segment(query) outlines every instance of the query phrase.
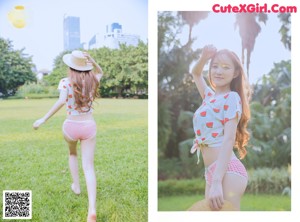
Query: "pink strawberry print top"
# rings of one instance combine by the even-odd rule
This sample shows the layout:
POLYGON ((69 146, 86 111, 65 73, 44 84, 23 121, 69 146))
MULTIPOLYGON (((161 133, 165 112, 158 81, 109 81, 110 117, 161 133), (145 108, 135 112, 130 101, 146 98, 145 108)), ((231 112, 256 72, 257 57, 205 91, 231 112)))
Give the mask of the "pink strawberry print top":
POLYGON ((238 122, 240 120, 242 111, 242 106, 240 97, 237 92, 232 91, 225 94, 215 95, 214 91, 208 86, 205 90, 202 105, 198 108, 194 114, 193 120, 193 124, 195 135, 194 143, 190 153, 194 153, 197 149, 198 161, 199 164, 200 148, 202 145, 206 145, 210 147, 221 147, 224 136, 224 126, 229 120, 237 117, 238 122))
POLYGON ((70 81, 69 78, 64 78, 62 79, 61 79, 58 86, 58 90, 63 90, 67 92, 66 106, 67 114, 70 115, 80 115, 85 114, 92 113, 92 108, 89 109, 88 107, 82 108, 82 110, 76 110, 76 105, 73 90, 73 86, 70 81))

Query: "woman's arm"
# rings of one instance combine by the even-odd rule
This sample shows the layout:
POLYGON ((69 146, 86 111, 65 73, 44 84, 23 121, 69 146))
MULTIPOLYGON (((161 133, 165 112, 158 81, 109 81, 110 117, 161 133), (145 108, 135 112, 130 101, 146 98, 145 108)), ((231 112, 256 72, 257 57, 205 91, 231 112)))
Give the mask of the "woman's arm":
POLYGON ((194 79, 194 81, 200 94, 203 99, 204 97, 205 88, 207 87, 207 85, 203 77, 202 72, 205 65, 208 60, 211 59, 216 52, 217 51, 215 47, 211 45, 208 45, 203 48, 202 54, 200 58, 195 65, 192 70, 192 74, 194 79))
POLYGON ((217 162, 212 181, 212 184, 209 193, 209 199, 211 208, 217 210, 221 209, 222 206, 224 202, 222 185, 222 181, 225 174, 227 170, 227 167, 232 155, 233 147, 235 143, 236 132, 238 123, 237 118, 235 118, 230 120, 225 124, 224 131, 224 137, 222 145, 222 147, 218 156, 217 162))
POLYGON ((33 128, 36 130, 43 124, 58 111, 59 111, 62 106, 64 105, 67 98, 67 91, 63 90, 61 90, 59 98, 49 111, 45 114, 45 116, 40 119, 36 120, 33 125, 33 128))
POLYGON ((102 74, 103 76, 103 72, 102 69, 99 64, 98 65, 92 57, 89 58, 91 59, 89 59, 93 65, 95 69, 97 74, 102 74))
POLYGON ((98 81, 100 81, 100 80, 103 75, 103 71, 99 64, 97 64, 95 60, 86 52, 84 52, 85 55, 89 62, 92 63, 93 67, 94 67, 95 71, 98 81))

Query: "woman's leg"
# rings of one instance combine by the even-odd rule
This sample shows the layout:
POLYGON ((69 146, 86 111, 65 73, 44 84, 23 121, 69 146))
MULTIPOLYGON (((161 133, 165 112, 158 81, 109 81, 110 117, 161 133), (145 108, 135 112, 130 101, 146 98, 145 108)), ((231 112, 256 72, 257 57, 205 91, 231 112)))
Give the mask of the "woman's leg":
POLYGON ((224 199, 230 201, 234 206, 237 210, 240 210, 240 204, 241 198, 243 195, 245 191, 247 184, 247 180, 245 177, 231 173, 225 173, 223 181, 223 191, 224 199))
POLYGON ((92 221, 95 220, 96 214, 96 178, 94 168, 94 155, 96 144, 96 136, 93 137, 89 139, 81 141, 82 159, 82 166, 83 168, 86 181, 88 196, 89 203, 88 220, 92 221))
POLYGON ((73 181, 71 188, 75 194, 80 194, 80 190, 79 177, 78 168, 77 149, 77 141, 74 141, 69 138, 68 137, 68 136, 64 134, 64 137, 67 143, 68 143, 69 151, 69 166, 71 174, 73 181))

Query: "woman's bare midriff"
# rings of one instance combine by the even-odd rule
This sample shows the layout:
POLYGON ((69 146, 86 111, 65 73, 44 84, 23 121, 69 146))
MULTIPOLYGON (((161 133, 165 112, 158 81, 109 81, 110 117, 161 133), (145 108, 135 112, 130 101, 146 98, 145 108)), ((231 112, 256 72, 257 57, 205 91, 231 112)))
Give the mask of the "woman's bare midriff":
MULTIPOLYGON (((201 150, 202 155, 205 167, 207 167, 217 160, 217 159, 222 147, 210 147, 204 146, 206 147, 202 147, 201 150)), ((232 153, 232 157, 236 156, 235 155, 233 151, 232 153)))
POLYGON ((92 113, 87 113, 89 114, 74 115, 69 115, 68 114, 67 119, 77 121, 93 120, 94 120, 92 113))

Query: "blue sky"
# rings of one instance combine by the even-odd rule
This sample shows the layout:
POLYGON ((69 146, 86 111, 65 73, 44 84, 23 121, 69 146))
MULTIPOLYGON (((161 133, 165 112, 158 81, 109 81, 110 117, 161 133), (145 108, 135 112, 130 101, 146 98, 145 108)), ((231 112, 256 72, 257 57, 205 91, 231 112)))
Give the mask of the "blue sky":
POLYGON ((0 37, 12 40, 15 49, 20 49, 25 48, 25 53, 33 56, 33 61, 36 65, 38 70, 43 68, 52 69, 54 59, 59 53, 63 51, 63 19, 64 15, 76 16, 80 17, 81 37, 81 42, 87 42, 96 34, 104 35, 105 31, 105 26, 113 22, 121 23, 124 33, 134 34, 139 35, 143 41, 147 41, 148 37, 148 0, 112 0, 108 1, 102 0, 53 0, 49 1, 35 0, 0 0, 0 37), (28 25, 22 29, 16 29, 8 22, 7 14, 17 5, 24 5, 28 19, 28 25))

